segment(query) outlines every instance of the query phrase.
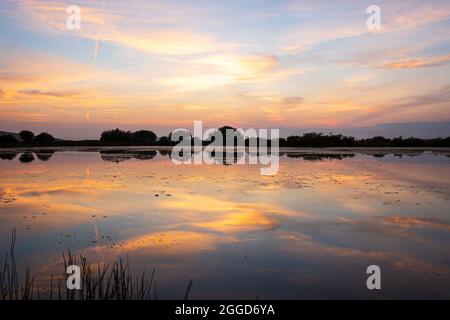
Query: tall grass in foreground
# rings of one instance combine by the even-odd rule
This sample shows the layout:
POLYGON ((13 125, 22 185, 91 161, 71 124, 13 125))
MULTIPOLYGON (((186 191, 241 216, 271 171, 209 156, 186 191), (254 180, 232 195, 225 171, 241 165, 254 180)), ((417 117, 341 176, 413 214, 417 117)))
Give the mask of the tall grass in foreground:
MULTIPOLYGON (((159 298, 156 285, 155 268, 150 274, 144 270, 140 276, 132 276, 128 257, 111 264, 92 264, 80 254, 78 258, 70 252, 62 255, 64 268, 62 274, 56 277, 51 274, 48 286, 44 288, 37 286, 34 276, 31 276, 30 269, 26 268, 24 276, 21 280, 18 273, 14 253, 16 237, 15 227, 12 231, 10 249, 5 258, 3 265, 0 260, 0 300, 155 300, 159 298), (81 290, 68 290, 66 283, 67 276, 66 271, 69 265, 78 265, 81 270, 81 290)), ((191 278, 183 299, 188 299, 193 280, 191 278)))

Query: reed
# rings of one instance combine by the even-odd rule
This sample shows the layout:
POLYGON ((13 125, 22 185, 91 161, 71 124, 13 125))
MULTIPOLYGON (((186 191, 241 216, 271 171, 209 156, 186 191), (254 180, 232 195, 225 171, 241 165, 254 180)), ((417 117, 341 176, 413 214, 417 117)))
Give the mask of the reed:
MULTIPOLYGON (((11 244, 9 252, 5 256, 3 264, 0 260, 0 300, 157 300, 159 297, 156 286, 156 268, 149 272, 144 269, 140 275, 132 275, 128 255, 125 259, 121 258, 112 264, 104 263, 98 263, 94 264, 81 255, 76 256, 70 252, 62 255, 62 265, 63 269, 61 275, 56 277, 51 273, 48 287, 37 287, 35 279, 31 272, 30 268, 26 268, 23 278, 19 277, 14 253, 16 238, 16 231, 14 227, 11 236, 11 244), (79 265, 81 272, 81 290, 68 290, 66 283, 66 270, 69 265, 79 265)), ((188 299, 193 282, 192 278, 188 285, 183 299, 188 299)))

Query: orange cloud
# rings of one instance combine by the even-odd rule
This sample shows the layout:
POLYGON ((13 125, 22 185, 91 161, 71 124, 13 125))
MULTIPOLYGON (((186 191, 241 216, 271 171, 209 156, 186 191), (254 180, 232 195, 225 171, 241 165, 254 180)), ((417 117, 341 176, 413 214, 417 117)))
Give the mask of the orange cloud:
POLYGON ((226 233, 230 233, 242 231, 261 231, 275 229, 278 223, 274 220, 257 211, 253 212, 249 212, 243 213, 239 213, 226 215, 223 219, 221 219, 214 221, 195 223, 193 225, 201 228, 208 229, 220 232, 226 233))
POLYGON ((436 22, 444 19, 450 16, 450 7, 447 3, 446 5, 438 7, 438 6, 427 5, 419 6, 415 6, 415 8, 404 13, 401 12, 401 10, 391 16, 389 21, 392 26, 391 29, 401 29, 414 28, 419 26, 428 24, 436 22))
POLYGON ((443 221, 434 219, 424 218, 420 218, 400 216, 387 216, 381 218, 383 222, 405 228, 410 228, 414 227, 421 228, 435 228, 439 229, 450 230, 450 223, 443 221))
POLYGON ((384 63, 377 67, 392 69, 400 69, 419 68, 439 66, 450 62, 450 55, 445 55, 443 56, 434 57, 428 58, 408 58, 397 61, 390 62, 384 63))
POLYGON ((181 231, 170 231, 150 233, 123 241, 118 247, 121 250, 125 252, 135 251, 140 249, 151 250, 151 252, 166 256, 189 252, 190 253, 202 250, 210 250, 214 249, 217 239, 212 235, 201 233, 186 231, 181 231))

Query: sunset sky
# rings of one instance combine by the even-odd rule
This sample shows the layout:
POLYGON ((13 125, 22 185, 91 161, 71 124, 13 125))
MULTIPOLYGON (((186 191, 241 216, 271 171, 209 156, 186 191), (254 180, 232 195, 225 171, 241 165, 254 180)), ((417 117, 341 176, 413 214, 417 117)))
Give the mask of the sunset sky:
POLYGON ((450 121, 450 1, 349 0, 327 1, 240 0, 214 1, 135 0, 59 1, 1 0, 0 5, 0 130, 15 131, 28 128, 38 131, 47 131, 63 138, 97 138, 103 129, 117 127, 128 129, 147 128, 163 135, 173 128, 192 127, 193 120, 203 120, 207 126, 233 125, 239 127, 320 127, 329 128, 371 126, 385 123, 450 121), (381 7, 381 31, 371 31, 366 27, 367 7, 373 4, 381 7), (81 9, 81 30, 70 31, 66 27, 68 5, 78 5, 81 9))

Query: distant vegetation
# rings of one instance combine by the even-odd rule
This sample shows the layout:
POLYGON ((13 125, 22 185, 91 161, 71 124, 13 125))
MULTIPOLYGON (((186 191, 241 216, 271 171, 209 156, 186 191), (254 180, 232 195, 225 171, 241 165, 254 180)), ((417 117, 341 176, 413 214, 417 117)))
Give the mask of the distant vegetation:
MULTIPOLYGON (((84 140, 80 141, 62 140, 58 140, 48 133, 43 132, 35 136, 33 132, 26 130, 20 132, 19 135, 6 134, 0 135, 0 147, 29 146, 125 146, 136 146, 140 145, 151 146, 175 146, 178 142, 171 141, 172 133, 167 136, 158 137, 153 131, 147 130, 141 130, 134 132, 117 129, 105 131, 101 134, 100 140, 84 140)), ((316 148, 339 147, 446 147, 450 147, 450 137, 430 139, 422 139, 411 137, 405 138, 401 137, 393 138, 387 138, 379 136, 368 139, 356 139, 350 136, 345 136, 341 134, 331 134, 315 133, 314 132, 304 134, 300 136, 290 136, 286 138, 280 138, 279 143, 279 147, 307 147, 316 148)), ((202 145, 207 145, 215 142, 214 133, 210 135, 209 139, 205 141, 199 141, 191 137, 190 133, 186 131, 186 136, 190 138, 192 146, 196 142, 202 145)), ((234 143, 243 137, 234 128, 227 125, 216 130, 224 134, 227 129, 233 129, 235 134, 234 143)), ((247 138, 245 142, 247 146, 251 143, 247 138)), ((257 140, 258 145, 265 141, 257 140)), ((228 142, 224 138, 223 145, 228 142)), ((270 140, 266 142, 270 147, 270 140)))
POLYGON ((157 135, 154 132, 146 130, 141 130, 133 133, 133 138, 137 140, 138 141, 142 141, 142 142, 154 144, 155 143, 157 139, 157 135))
POLYGON ((115 130, 104 131, 101 135, 100 142, 113 143, 133 143, 154 144, 157 140, 157 136, 154 132, 147 130, 142 130, 134 132, 119 130, 121 129, 113 129, 115 130))
POLYGON ((24 130, 20 132, 19 135, 24 142, 27 143, 32 143, 35 135, 33 132, 26 130, 24 130))
POLYGON ((321 133, 308 133, 301 136, 292 136, 280 139, 280 147, 317 147, 321 148, 326 147, 450 147, 450 137, 444 138, 426 139, 412 138, 414 137, 407 138, 399 137, 390 139, 381 136, 377 136, 369 139, 362 139, 358 140, 353 137, 344 136, 340 134, 331 134, 325 135, 321 133))
POLYGON ((108 143, 123 142, 127 143, 132 142, 134 141, 133 136, 133 134, 129 131, 123 131, 119 129, 115 129, 115 130, 104 131, 101 135, 100 141, 103 142, 108 143))
POLYGON ((0 146, 7 146, 5 147, 17 145, 20 142, 12 135, 1 135, 0 138, 0 146))
POLYGON ((51 134, 44 132, 34 137, 33 142, 39 145, 42 145, 51 144, 55 142, 55 139, 51 134))
POLYGON ((11 134, 6 134, 0 135, 0 147, 7 147, 36 145, 40 146, 47 145, 51 145, 55 143, 56 139, 50 134, 45 132, 41 133, 36 136, 32 131, 24 130, 19 133, 20 140, 11 134))

